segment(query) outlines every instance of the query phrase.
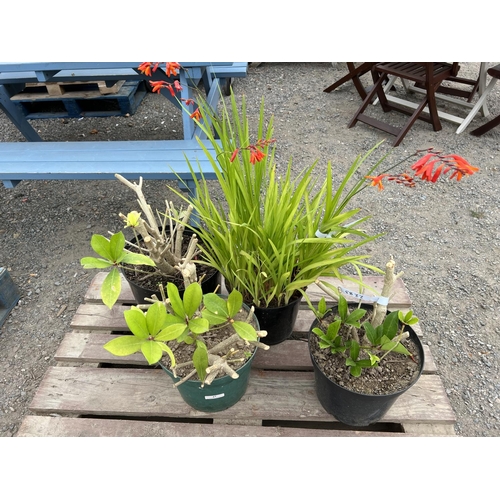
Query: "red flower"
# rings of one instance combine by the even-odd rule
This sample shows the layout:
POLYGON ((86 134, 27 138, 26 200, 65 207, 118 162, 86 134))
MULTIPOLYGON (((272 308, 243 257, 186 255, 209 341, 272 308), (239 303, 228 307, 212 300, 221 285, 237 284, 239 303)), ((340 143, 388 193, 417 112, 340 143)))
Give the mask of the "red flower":
POLYGON ((167 76, 176 76, 181 66, 178 62, 166 62, 166 71, 165 71, 167 76))
POLYGON ((382 174, 378 176, 365 176, 365 178, 369 179, 372 181, 370 185, 373 186, 377 186, 379 190, 383 190, 384 188, 383 184, 382 183, 382 179, 385 177, 387 177, 387 174, 382 174))
POLYGON ((138 69, 139 71, 147 76, 151 76, 152 75, 151 70, 152 63, 150 62, 142 62, 138 67, 138 69))
POLYGON ((160 91, 162 88, 166 88, 170 85, 171 86, 168 82, 164 81, 151 81, 149 82, 152 87, 152 92, 156 93, 160 93, 160 91))
POLYGON ((191 119, 194 119, 198 121, 201 121, 201 114, 198 107, 190 116, 191 119))

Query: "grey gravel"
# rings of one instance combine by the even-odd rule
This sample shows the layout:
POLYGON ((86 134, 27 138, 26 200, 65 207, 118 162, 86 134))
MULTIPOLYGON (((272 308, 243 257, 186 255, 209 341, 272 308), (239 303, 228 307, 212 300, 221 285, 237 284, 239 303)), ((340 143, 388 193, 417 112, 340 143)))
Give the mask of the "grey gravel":
MULTIPOLYGON (((443 129, 437 133, 426 122, 418 121, 393 155, 395 159, 415 150, 433 146, 447 153, 459 153, 482 171, 460 183, 444 180, 410 189, 394 185, 381 192, 366 188, 354 202, 363 209, 362 214, 372 216, 366 228, 387 234, 363 250, 371 255, 369 262, 382 268, 390 254, 394 256, 422 325, 424 343, 429 345, 458 422, 455 431, 462 436, 500 436, 499 315, 500 287, 499 283, 500 245, 499 171, 500 127, 479 138, 469 135, 470 130, 488 121, 479 114, 465 132, 456 136, 456 125, 443 121, 443 129)), ((116 181, 24 181, 11 191, 0 186, 0 266, 5 267, 20 289, 21 299, 0 330, 0 436, 14 436, 48 367, 55 364, 54 355, 95 272, 81 269, 79 258, 91 254, 90 235, 121 229, 117 213, 137 209, 133 194, 116 181)), ((322 90, 345 73, 344 63, 322 63, 266 63, 249 69, 248 77, 233 83, 236 95, 246 94, 251 115, 256 115, 261 97, 265 97, 267 113, 275 115, 275 136, 278 140, 277 159, 283 165, 292 156, 296 172, 318 159, 317 170, 319 177, 330 159, 340 179, 356 156, 383 139, 389 139, 376 154, 376 159, 390 149, 391 137, 360 123, 350 130, 346 125, 362 101, 350 82, 331 94, 322 90)), ((162 97, 148 93, 135 115, 125 117, 37 120, 31 122, 45 141, 141 140, 181 139, 180 113, 162 97)), ((163 181, 146 182, 146 193, 152 205, 161 206, 168 192, 163 181)), ((0 141, 24 141, 23 136, 0 111, 0 141)), ((500 114, 500 87, 496 88, 487 102, 493 115, 500 114)), ((476 76, 479 63, 462 63, 465 74, 476 76)), ((219 197, 217 185, 212 183, 214 196, 219 197)), ((369 113, 382 114, 374 106, 369 113)), ((398 115, 390 118, 396 122, 403 118, 398 115)))

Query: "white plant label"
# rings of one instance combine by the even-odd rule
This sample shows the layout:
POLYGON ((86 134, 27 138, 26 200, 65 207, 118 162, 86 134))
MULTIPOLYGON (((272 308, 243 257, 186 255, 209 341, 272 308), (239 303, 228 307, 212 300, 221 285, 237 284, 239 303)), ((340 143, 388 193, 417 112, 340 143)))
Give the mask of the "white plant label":
POLYGON ((205 396, 205 399, 208 400, 223 398, 226 395, 223 393, 215 395, 209 395, 205 396))
POLYGON ((389 302, 389 297, 371 296, 354 292, 340 286, 339 285, 338 290, 345 295, 347 295, 366 302, 378 303, 378 304, 387 306, 389 302))

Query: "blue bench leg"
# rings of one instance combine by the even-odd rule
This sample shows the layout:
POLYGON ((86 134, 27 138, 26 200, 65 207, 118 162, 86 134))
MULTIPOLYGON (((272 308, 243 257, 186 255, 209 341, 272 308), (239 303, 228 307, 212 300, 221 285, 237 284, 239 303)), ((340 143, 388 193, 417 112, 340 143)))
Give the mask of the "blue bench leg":
POLYGON ((7 316, 10 311, 17 303, 20 297, 18 288, 17 287, 12 280, 9 274, 5 268, 0 268, 0 327, 2 326, 7 316))
POLYGON ((11 96, 15 94, 15 87, 11 85, 0 85, 0 107, 11 121, 29 142, 42 142, 41 138, 29 123, 21 110, 10 100, 11 96))

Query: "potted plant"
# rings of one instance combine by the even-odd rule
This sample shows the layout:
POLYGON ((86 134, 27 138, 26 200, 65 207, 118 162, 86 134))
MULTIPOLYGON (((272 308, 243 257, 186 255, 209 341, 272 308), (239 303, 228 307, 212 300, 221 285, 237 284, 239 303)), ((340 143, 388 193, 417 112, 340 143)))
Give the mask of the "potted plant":
POLYGON ((172 283, 167 283, 167 297, 154 301, 146 310, 133 306, 123 314, 132 335, 119 336, 105 344, 104 348, 116 356, 127 356, 141 351, 150 365, 158 364, 169 374, 183 399, 195 409, 208 412, 223 410, 235 404, 245 393, 249 380, 251 364, 257 348, 268 349, 268 346, 259 341, 267 332, 261 331, 252 309, 245 306, 240 293, 235 289, 226 297, 212 293, 203 294, 200 284, 195 282, 188 286, 181 298, 177 286, 172 283), (165 355, 167 362, 161 362, 165 355))
POLYGON ((100 257, 85 257, 80 260, 85 269, 111 269, 101 286, 101 297, 105 305, 111 308, 119 297, 121 290, 121 273, 129 283, 137 303, 142 304, 146 302, 169 282, 173 282, 182 289, 201 278, 204 290, 208 292, 216 289, 219 280, 217 271, 196 260, 199 253, 197 234, 188 225, 193 208, 190 204, 185 212, 177 211, 171 202, 166 202, 165 212, 154 214, 143 193, 143 180, 141 176, 138 184, 129 181, 119 174, 115 174, 116 178, 135 192, 141 212, 133 211, 125 215, 120 212, 119 217, 125 222, 125 228, 130 228, 134 237, 127 241, 122 231, 112 235, 108 238, 95 234, 91 238, 91 246, 100 257))
MULTIPOLYGON (((377 238, 358 228, 366 218, 357 218, 360 209, 347 209, 348 202, 366 185, 365 179, 356 177, 359 170, 375 148, 353 163, 337 190, 333 190, 333 169, 329 162, 323 181, 319 181, 314 172, 315 164, 307 167, 294 177, 291 162, 280 173, 274 160, 275 144, 272 120, 265 126, 264 104, 262 102, 255 140, 250 139, 252 134, 246 115, 246 103, 243 96, 240 111, 234 96, 230 95, 230 110, 223 106, 220 117, 202 100, 198 101, 199 125, 215 149, 215 155, 205 150, 219 181, 223 196, 223 204, 214 199, 203 176, 198 180, 195 166, 191 166, 197 194, 191 201, 201 220, 198 235, 202 243, 201 260, 218 270, 224 278, 228 290, 237 289, 242 293, 245 303, 253 305, 262 328, 269 332, 266 341, 270 346, 290 338, 304 290, 320 276, 333 276, 347 278, 340 270, 343 266, 374 268, 362 261, 368 257, 355 252, 363 245, 377 238)), ((370 174, 379 164, 367 170, 370 174)))
MULTIPOLYGON (((412 157, 426 153, 412 167, 415 176, 435 182, 442 174, 450 171, 457 180, 478 170, 456 155, 443 155, 433 150, 418 151, 402 159, 381 173, 374 175, 389 153, 360 175, 360 171, 378 145, 356 159, 335 189, 333 167, 328 163, 321 181, 315 173, 316 164, 306 167, 297 175, 293 175, 291 161, 285 166, 278 167, 275 161, 275 143, 272 116, 266 125, 263 100, 255 130, 249 123, 244 95, 239 106, 232 91, 227 105, 223 99, 220 112, 213 110, 201 95, 197 99, 198 108, 191 113, 193 102, 188 102, 190 114, 215 151, 215 156, 200 143, 215 172, 223 194, 221 202, 214 199, 202 171, 190 164, 197 195, 191 201, 202 222, 197 230, 202 247, 201 259, 221 273, 229 290, 241 291, 245 303, 253 305, 262 328, 268 332, 267 343, 271 345, 281 342, 291 335, 301 299, 307 288, 320 277, 333 277, 361 282, 351 277, 352 269, 361 277, 361 268, 382 272, 365 262, 367 255, 358 254, 359 248, 381 235, 368 235, 361 227, 366 217, 358 218, 360 209, 348 207, 352 199, 370 184, 382 188, 382 180, 391 180, 411 187, 415 184, 413 176, 406 172, 391 176, 388 172, 412 157), (284 312, 287 322, 277 313, 284 312), (350 269, 349 275, 344 274, 344 269, 350 269)), ((166 82, 150 82, 156 91, 166 87, 173 91, 166 82)), ((145 63, 147 69, 156 69, 154 63, 145 63)))
POLYGON ((380 297, 361 294, 348 293, 359 300, 358 304, 349 304, 342 294, 345 290, 337 290, 327 283, 317 282, 318 286, 332 299, 337 300, 337 306, 328 309, 325 299, 321 299, 316 308, 307 297, 310 309, 315 313, 316 319, 310 328, 308 344, 315 375, 315 387, 318 398, 325 410, 341 422, 351 426, 367 426, 380 420, 399 397, 417 382, 422 372, 424 361, 424 351, 420 340, 411 326, 419 321, 412 311, 387 311, 388 300, 395 280, 403 274, 394 275, 395 261, 391 258, 386 267, 383 287, 380 297), (361 302, 374 302, 373 307, 361 302))

